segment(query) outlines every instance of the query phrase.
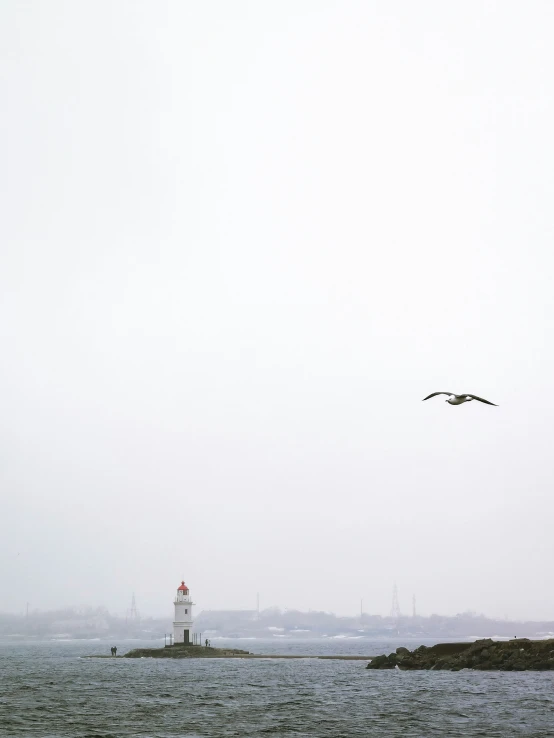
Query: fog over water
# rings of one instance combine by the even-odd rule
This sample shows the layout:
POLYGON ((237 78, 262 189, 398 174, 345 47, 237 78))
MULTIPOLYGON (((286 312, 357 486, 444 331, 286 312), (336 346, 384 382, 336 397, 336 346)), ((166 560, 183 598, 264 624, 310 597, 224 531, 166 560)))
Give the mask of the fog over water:
POLYGON ((320 0, 165 2, 147 0, 83 3, 4 0, 0 8, 0 351, 0 611, 91 604, 125 612, 133 593, 143 614, 171 614, 174 591, 184 576, 199 610, 245 608, 276 606, 354 614, 360 610, 388 614, 395 581, 402 611, 409 612, 414 591, 420 613, 475 611, 498 617, 554 619, 552 454, 554 162, 554 6, 545 0, 445 3, 438 0, 320 0), (443 396, 420 402, 436 390, 475 393, 499 405, 447 405, 443 396))

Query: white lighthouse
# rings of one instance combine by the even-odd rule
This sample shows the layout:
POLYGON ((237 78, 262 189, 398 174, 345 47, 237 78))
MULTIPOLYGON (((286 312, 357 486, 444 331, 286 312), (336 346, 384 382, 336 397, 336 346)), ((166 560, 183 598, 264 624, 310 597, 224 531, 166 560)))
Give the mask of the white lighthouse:
POLYGON ((173 625, 173 639, 174 643, 183 643, 187 644, 191 642, 191 635, 193 622, 192 617, 192 608, 193 604, 189 590, 183 580, 178 588, 174 602, 175 610, 175 615, 173 625))

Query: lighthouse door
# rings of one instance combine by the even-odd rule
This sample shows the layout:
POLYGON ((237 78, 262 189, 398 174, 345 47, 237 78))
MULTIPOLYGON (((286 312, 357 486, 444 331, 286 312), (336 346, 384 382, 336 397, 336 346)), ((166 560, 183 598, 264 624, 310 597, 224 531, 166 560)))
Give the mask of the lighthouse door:
POLYGON ((186 629, 184 631, 184 644, 188 644, 190 643, 189 636, 189 631, 190 630, 186 629))

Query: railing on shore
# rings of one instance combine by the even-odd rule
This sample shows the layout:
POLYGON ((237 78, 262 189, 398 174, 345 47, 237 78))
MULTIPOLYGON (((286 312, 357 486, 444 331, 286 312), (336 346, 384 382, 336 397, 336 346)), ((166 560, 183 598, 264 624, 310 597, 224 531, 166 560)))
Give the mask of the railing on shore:
POLYGON ((211 647, 209 639, 205 639, 204 644, 202 641, 202 632, 192 632, 192 639, 188 644, 183 643, 175 644, 174 637, 172 633, 164 633, 164 643, 165 647, 171 647, 177 645, 187 645, 200 646, 211 647))

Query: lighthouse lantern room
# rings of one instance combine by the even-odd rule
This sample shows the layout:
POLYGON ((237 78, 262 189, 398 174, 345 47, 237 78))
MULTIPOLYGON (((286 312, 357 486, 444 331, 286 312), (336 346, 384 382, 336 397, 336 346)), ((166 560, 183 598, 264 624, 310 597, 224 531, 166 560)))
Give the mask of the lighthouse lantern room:
POLYGON ((174 600, 175 614, 173 625, 173 640, 174 644, 181 643, 187 644, 191 642, 191 635, 193 623, 192 616, 192 608, 193 604, 190 594, 189 588, 186 586, 183 580, 178 588, 176 596, 174 600))

